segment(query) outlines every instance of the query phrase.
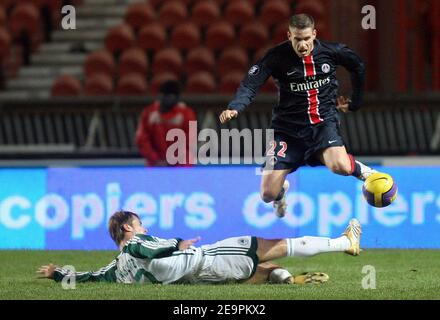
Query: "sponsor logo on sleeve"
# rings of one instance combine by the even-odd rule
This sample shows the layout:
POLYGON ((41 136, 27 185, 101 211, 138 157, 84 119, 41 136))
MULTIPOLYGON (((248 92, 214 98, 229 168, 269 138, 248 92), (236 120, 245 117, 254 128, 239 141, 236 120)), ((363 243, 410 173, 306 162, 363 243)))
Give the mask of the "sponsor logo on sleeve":
POLYGON ((252 76, 254 76, 258 74, 260 69, 258 65, 253 65, 249 70, 248 74, 252 76))

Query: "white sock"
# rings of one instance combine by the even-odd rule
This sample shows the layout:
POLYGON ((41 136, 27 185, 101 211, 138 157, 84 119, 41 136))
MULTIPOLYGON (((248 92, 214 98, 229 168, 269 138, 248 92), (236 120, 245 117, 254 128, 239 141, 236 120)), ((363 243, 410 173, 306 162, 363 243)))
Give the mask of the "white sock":
POLYGON ((269 281, 272 283, 283 283, 290 277, 292 277, 292 274, 288 271, 285 269, 281 268, 277 268, 272 271, 269 276, 269 281))
POLYGON ((306 236, 299 238, 291 238, 287 239, 287 256, 298 256, 296 257, 312 256, 320 253, 331 252, 342 252, 350 248, 351 244, 349 240, 346 236, 342 236, 338 238, 333 239, 322 237, 314 237, 306 236))

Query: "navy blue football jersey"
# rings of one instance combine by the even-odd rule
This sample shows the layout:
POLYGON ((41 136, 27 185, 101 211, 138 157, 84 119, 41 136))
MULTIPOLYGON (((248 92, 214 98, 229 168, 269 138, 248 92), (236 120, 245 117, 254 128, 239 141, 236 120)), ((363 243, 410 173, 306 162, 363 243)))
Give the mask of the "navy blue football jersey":
POLYGON ((359 56, 344 44, 320 41, 315 39, 313 51, 310 55, 302 58, 296 54, 290 41, 286 41, 268 50, 264 57, 251 67, 237 90, 234 100, 229 103, 228 108, 233 110, 242 111, 253 101, 259 88, 272 76, 279 90, 278 103, 273 109, 272 122, 271 128, 288 133, 292 125, 297 126, 312 125, 320 123, 337 115, 336 104, 338 84, 336 77, 336 70, 339 65, 344 67, 350 72, 353 92, 349 109, 354 111, 359 108, 362 100, 365 75, 364 64, 359 56))

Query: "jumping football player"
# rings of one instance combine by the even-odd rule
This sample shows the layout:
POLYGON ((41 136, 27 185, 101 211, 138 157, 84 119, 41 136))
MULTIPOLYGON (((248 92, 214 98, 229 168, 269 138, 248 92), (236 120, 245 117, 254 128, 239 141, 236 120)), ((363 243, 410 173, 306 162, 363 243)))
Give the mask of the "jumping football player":
POLYGON ((197 247, 193 246, 200 238, 183 240, 179 238, 169 239, 162 239, 148 235, 137 214, 126 211, 118 211, 109 219, 109 231, 112 238, 120 249, 120 253, 109 265, 94 272, 82 272, 72 273, 66 269, 60 268, 52 264, 41 266, 37 271, 41 278, 47 278, 62 281, 65 277, 74 278, 77 282, 94 281, 101 281, 125 283, 203 283, 210 284, 231 282, 248 283, 263 283, 267 282, 297 284, 326 282, 329 278, 325 273, 316 272, 293 276, 287 270, 270 261, 281 257, 292 256, 306 257, 326 252, 345 252, 352 255, 358 255, 360 251, 361 226, 356 219, 352 219, 341 237, 334 239, 318 237, 308 237, 268 240, 256 237, 246 236, 225 239, 214 244, 197 247))
POLYGON ((239 87, 234 99, 220 115, 220 122, 224 123, 236 117, 253 101, 259 88, 272 76, 277 84, 279 91, 279 100, 273 111, 271 127, 274 131, 274 138, 266 155, 266 171, 262 178, 261 187, 261 196, 264 202, 274 202, 275 213, 280 217, 284 216, 286 211, 285 195, 289 187, 286 176, 306 164, 312 166, 325 165, 334 173, 347 176, 352 175, 363 181, 376 171, 356 160, 347 152, 342 138, 339 132, 339 119, 338 110, 344 113, 358 110, 362 100, 365 72, 364 65, 360 57, 352 50, 340 43, 325 42, 318 40, 313 17, 305 14, 298 14, 290 18, 287 34, 288 40, 270 49, 263 58, 253 65, 239 87), (336 69, 339 64, 350 72, 353 93, 351 99, 337 96, 338 83, 336 77, 336 69), (272 165, 272 171, 267 170, 268 163, 272 165))

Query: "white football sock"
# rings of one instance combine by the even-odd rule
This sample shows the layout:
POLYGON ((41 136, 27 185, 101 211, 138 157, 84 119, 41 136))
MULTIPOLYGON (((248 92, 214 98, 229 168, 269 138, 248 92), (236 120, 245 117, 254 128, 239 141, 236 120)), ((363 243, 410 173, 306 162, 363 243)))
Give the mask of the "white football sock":
POLYGON ((269 281, 272 283, 283 283, 290 277, 292 277, 292 274, 288 271, 285 269, 281 268, 277 268, 272 271, 269 276, 269 281))
POLYGON ((287 256, 294 256, 299 257, 312 256, 320 253, 331 252, 342 252, 350 248, 351 242, 346 236, 342 236, 338 238, 333 239, 322 237, 314 237, 307 236, 299 238, 291 238, 287 239, 287 256))

